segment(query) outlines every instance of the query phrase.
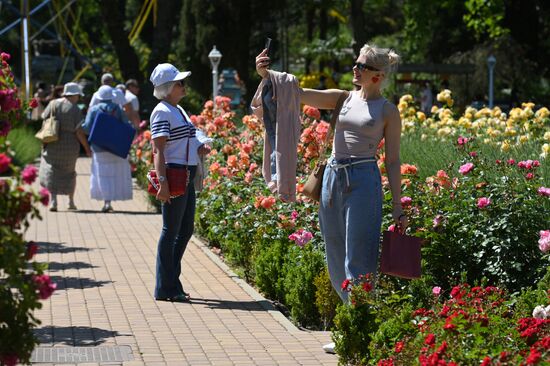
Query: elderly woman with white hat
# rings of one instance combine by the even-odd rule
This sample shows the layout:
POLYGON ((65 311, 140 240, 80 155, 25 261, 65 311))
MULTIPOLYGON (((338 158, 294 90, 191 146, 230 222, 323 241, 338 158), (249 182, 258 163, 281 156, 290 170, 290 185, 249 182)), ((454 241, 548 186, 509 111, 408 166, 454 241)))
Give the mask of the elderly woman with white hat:
POLYGON ((68 209, 75 210, 74 195, 76 184, 76 175, 75 166, 80 150, 79 141, 83 145, 86 152, 90 155, 90 148, 83 132, 79 125, 83 117, 82 113, 77 104, 79 97, 83 95, 80 86, 75 83, 71 82, 64 85, 63 97, 50 102, 42 114, 42 118, 48 118, 52 113, 59 122, 58 140, 44 145, 42 149, 39 173, 40 184, 48 189, 52 195, 50 211, 57 211, 58 207, 57 195, 69 195, 68 209))
MULTIPOLYGON (((91 148, 93 153, 92 158, 92 165, 90 182, 91 198, 95 200, 105 201, 101 212, 112 212, 113 208, 111 204, 111 201, 132 199, 132 182, 130 165, 127 158, 122 158, 92 143, 91 148)), ((113 88, 107 85, 103 85, 99 89, 96 96, 100 103, 94 105, 89 109, 82 127, 86 134, 90 134, 96 116, 100 111, 111 115, 125 123, 130 123, 124 112, 118 104, 114 102, 115 95, 113 88)))
POLYGON ((186 112, 178 103, 186 95, 185 80, 191 73, 187 71, 181 72, 170 63, 158 64, 149 78, 154 87, 154 96, 161 101, 153 110, 150 118, 152 137, 155 169, 161 185, 156 198, 162 202, 162 211, 163 225, 158 245, 156 271, 156 285, 154 294, 155 300, 182 302, 189 300, 189 295, 185 292, 179 279, 181 272, 181 261, 187 245, 192 235, 194 227, 195 203, 195 189, 192 183, 197 172, 200 156, 208 153, 211 149, 204 143, 208 140, 201 138, 186 112), (170 198, 170 189, 166 174, 166 167, 174 169, 188 169, 190 176, 185 194, 170 198))

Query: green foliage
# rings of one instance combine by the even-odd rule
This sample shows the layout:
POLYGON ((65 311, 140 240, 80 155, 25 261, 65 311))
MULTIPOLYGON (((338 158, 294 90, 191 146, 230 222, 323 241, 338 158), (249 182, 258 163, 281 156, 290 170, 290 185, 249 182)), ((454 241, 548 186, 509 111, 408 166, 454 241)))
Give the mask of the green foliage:
POLYGON ((473 30, 475 35, 478 40, 487 35, 489 39, 495 39, 509 33, 509 29, 503 27, 502 25, 505 14, 505 0, 468 0, 464 2, 467 12, 464 16, 464 21, 469 29, 473 30))
POLYGON ((18 166, 22 167, 35 161, 36 158, 39 157, 41 150, 41 142, 34 137, 35 132, 34 129, 29 126, 21 126, 10 131, 10 132, 7 138, 10 143, 10 147, 14 152, 14 164, 18 166))
POLYGON ((332 328, 333 324, 333 320, 335 316, 337 307, 341 304, 341 299, 335 291, 331 283, 328 268, 325 266, 324 268, 317 276, 314 280, 314 284, 316 288, 315 301, 316 306, 321 318, 322 329, 326 330, 332 328))
POLYGON ((286 242, 277 241, 262 247, 258 248, 258 253, 255 259, 255 284, 262 293, 269 298, 281 302, 285 302, 285 282, 284 284, 285 275, 283 267, 286 259, 290 244, 286 242))
POLYGON ((314 280, 324 267, 324 258, 323 253, 314 248, 312 244, 308 244, 304 247, 292 246, 289 248, 288 257, 283 268, 285 289, 286 294, 285 300, 291 310, 291 316, 297 322, 306 326, 317 326, 319 322, 319 313, 316 306, 316 288, 314 280))
MULTIPOLYGON (((459 280, 462 272, 467 272, 467 282, 471 283, 486 277, 491 284, 503 286, 513 291, 531 286, 543 276, 541 272, 548 260, 548 255, 543 255, 537 245, 539 230, 545 230, 550 209, 550 200, 536 192, 542 183, 540 177, 530 180, 525 178, 522 169, 505 163, 497 164, 479 154, 475 157, 468 156, 469 152, 478 150, 474 142, 469 142, 467 147, 462 147, 458 149, 463 156, 461 163, 453 166, 449 174, 456 175, 455 183, 448 187, 440 186, 434 188, 419 180, 405 190, 404 195, 412 197, 413 205, 407 209, 411 222, 411 229, 419 236, 429 240, 429 244, 423 247, 424 272, 433 276, 438 284, 446 286, 459 280), (467 163, 474 163, 474 169, 464 176, 458 175, 459 165, 467 163), (477 207, 479 198, 488 198, 491 202, 486 208, 477 207), (441 223, 434 224, 436 217, 441 223)), ((538 175, 535 167, 531 172, 538 175)))

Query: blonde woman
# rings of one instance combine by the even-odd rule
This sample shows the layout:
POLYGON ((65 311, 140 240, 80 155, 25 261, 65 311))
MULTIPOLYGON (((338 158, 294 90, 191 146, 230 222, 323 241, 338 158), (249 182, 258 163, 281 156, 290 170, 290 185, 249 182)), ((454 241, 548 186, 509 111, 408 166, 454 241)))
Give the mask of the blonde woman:
MULTIPOLYGON (((375 274, 377 269, 382 216, 382 189, 380 172, 375 158, 377 147, 381 140, 385 138, 385 163, 392 196, 393 208, 392 217, 402 231, 408 226, 408 220, 401 207, 400 143, 401 123, 399 112, 396 106, 383 97, 381 89, 390 74, 396 68, 400 57, 392 50, 365 44, 353 65, 353 82, 360 90, 351 91, 344 102, 336 123, 332 154, 324 174, 319 216, 321 229, 325 243, 327 262, 332 284, 344 302, 349 294, 340 290, 344 280, 357 278, 368 273, 375 274)), ((337 89, 319 90, 303 88, 300 92, 301 103, 324 109, 334 109, 339 98, 345 92, 337 89)), ((256 57, 256 67, 258 74, 264 78, 268 77, 269 58, 265 50, 256 57)), ((323 347, 328 352, 334 352, 334 342, 323 347)))

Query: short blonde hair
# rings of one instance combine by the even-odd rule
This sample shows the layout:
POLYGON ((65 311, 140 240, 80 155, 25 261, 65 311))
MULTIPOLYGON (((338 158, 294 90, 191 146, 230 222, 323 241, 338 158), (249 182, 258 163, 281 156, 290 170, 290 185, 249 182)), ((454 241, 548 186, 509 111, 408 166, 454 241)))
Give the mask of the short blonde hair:
POLYGON ((374 45, 365 44, 360 51, 360 55, 364 55, 366 58, 366 63, 370 66, 374 67, 384 72, 387 77, 390 73, 395 72, 400 61, 400 57, 393 49, 389 48, 381 48, 374 45))
POLYGON ((158 99, 161 100, 165 99, 171 92, 176 82, 172 81, 173 82, 168 82, 154 87, 153 95, 158 99))

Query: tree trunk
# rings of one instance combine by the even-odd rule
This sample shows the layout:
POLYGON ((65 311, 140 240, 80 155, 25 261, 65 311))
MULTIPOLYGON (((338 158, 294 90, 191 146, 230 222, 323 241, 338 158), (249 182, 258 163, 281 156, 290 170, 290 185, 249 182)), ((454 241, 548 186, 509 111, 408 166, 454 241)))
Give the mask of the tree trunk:
POLYGON ((125 80, 132 78, 136 79, 141 85, 143 82, 143 75, 139 67, 139 61, 136 52, 130 44, 128 38, 128 33, 124 31, 123 26, 125 19, 125 0, 100 0, 99 2, 102 19, 105 23, 109 35, 112 41, 117 57, 119 61, 119 65, 122 75, 125 80))
MULTIPOLYGON (((313 5, 309 5, 306 10, 306 15, 305 13, 307 24, 307 40, 308 44, 311 44, 313 40, 314 25, 315 13, 315 8, 313 5)), ((312 61, 310 57, 306 57, 305 62, 305 74, 309 74, 311 69, 311 65, 312 61)))
POLYGON ((351 23, 354 41, 354 45, 353 46, 355 54, 358 55, 361 48, 367 41, 367 36, 365 16, 363 9, 364 0, 351 0, 351 6, 350 10, 351 14, 351 23))

